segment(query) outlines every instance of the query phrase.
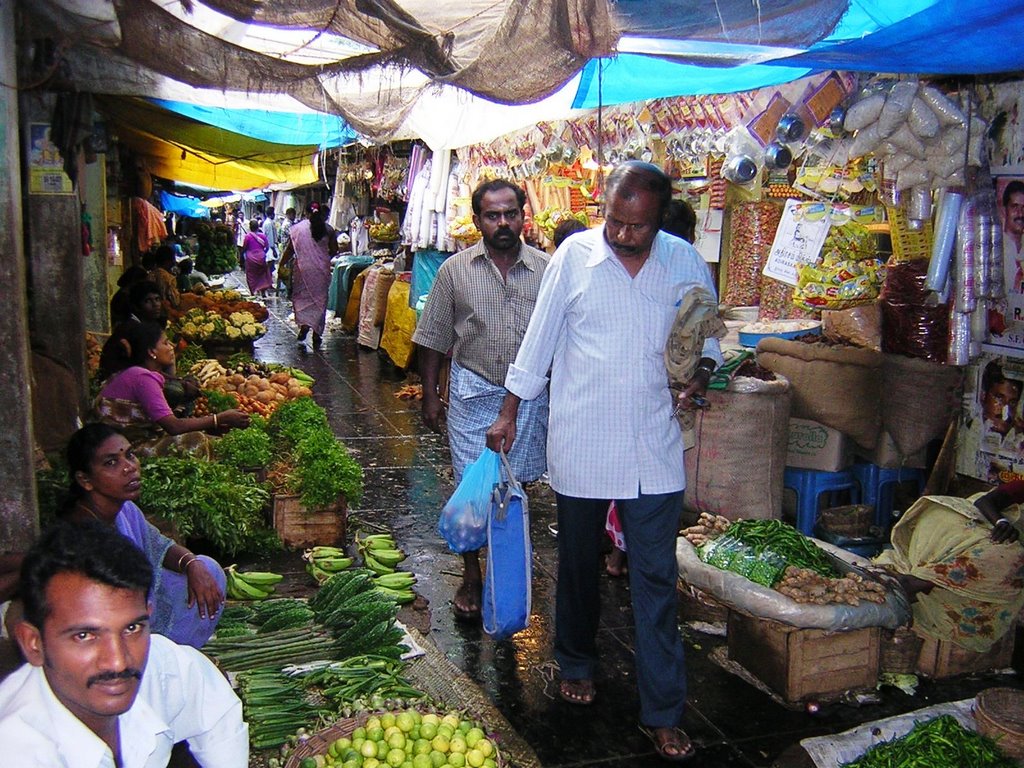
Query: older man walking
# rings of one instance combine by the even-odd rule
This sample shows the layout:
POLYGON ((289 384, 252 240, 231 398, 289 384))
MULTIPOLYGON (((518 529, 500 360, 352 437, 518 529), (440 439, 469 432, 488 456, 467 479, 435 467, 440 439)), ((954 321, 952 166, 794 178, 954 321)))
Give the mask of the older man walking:
POLYGON ((630 556, 629 576, 635 626, 637 675, 641 704, 641 723, 662 759, 677 761, 691 757, 695 748, 679 726, 686 704, 685 659, 677 624, 675 544, 685 482, 682 435, 673 408, 693 408, 693 395, 703 393, 721 356, 717 340, 706 340, 695 375, 674 403, 662 354, 678 308, 685 294, 700 287, 715 295, 710 271, 691 244, 659 231, 671 198, 671 180, 656 166, 630 160, 607 177, 605 226, 573 236, 555 253, 544 278, 534 315, 505 383, 509 393, 486 438, 491 449, 508 448, 517 440, 516 417, 520 406, 546 390, 550 370, 551 403, 548 446, 549 473, 558 508, 559 544, 555 655, 561 670, 560 696, 568 703, 586 705, 594 701, 601 541, 609 502, 615 500, 630 556))

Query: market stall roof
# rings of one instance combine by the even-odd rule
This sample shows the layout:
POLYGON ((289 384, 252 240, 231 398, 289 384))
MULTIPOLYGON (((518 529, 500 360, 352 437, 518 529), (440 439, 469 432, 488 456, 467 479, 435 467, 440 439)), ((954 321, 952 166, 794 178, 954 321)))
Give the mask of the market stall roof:
POLYGON ((73 82, 83 91, 142 96, 212 106, 244 103, 253 109, 341 114, 354 129, 373 141, 421 136, 436 148, 484 141, 537 119, 572 116, 571 109, 675 95, 736 92, 782 82, 827 69, 885 72, 978 74, 1024 70, 1024 4, 1016 0, 970 3, 948 0, 717 0, 711 13, 707 4, 652 0, 295 0, 285 3, 254 0, 37 0, 22 5, 27 15, 41 22, 33 36, 61 36, 60 55, 73 82), (543 104, 541 117, 520 106, 502 111, 499 105, 543 104))
POLYGON ((110 130, 145 160, 150 171, 156 175, 190 184, 218 189, 248 189, 278 184, 295 185, 311 183, 319 178, 316 165, 317 147, 276 144, 218 128, 183 116, 140 98, 97 97, 97 106, 107 117, 110 130))

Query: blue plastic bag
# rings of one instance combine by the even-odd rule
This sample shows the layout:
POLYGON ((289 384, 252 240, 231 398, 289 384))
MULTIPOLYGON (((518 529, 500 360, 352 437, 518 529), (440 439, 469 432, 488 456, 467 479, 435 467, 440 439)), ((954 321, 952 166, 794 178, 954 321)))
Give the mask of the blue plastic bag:
POLYGON ((453 552, 462 553, 478 550, 487 544, 487 522, 495 486, 501 481, 501 460, 498 454, 486 447, 478 459, 466 467, 461 481, 443 508, 439 522, 439 531, 453 552))
POLYGON ((529 530, 528 498, 516 479, 506 456, 503 452, 500 457, 502 470, 501 483, 495 488, 487 526, 487 558, 482 600, 482 622, 484 630, 498 640, 505 639, 529 625, 532 597, 532 547, 529 530))

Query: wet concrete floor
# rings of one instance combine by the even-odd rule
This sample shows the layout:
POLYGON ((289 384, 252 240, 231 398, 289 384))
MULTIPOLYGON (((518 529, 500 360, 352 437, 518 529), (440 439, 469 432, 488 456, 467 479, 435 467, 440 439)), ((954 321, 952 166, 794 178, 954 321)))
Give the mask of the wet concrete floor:
MULTIPOLYGON (((618 768, 664 765, 637 727, 639 706, 634 681, 632 616, 626 579, 609 577, 602 580, 602 616, 598 640, 602 664, 596 680, 598 694, 592 707, 571 706, 557 698, 552 656, 557 543, 549 528, 555 519, 553 496, 547 486, 534 486, 529 500, 534 551, 532 626, 505 642, 494 642, 478 625, 455 620, 450 603, 461 573, 461 558, 450 552, 436 530, 439 510, 453 489, 446 438, 427 431, 419 417, 419 402, 396 399, 395 392, 411 381, 380 352, 359 348, 353 336, 342 332, 332 320, 321 350, 297 342, 287 299, 269 298, 268 334, 255 344, 258 359, 298 366, 317 379, 313 396, 327 411, 333 428, 364 468, 365 491, 361 505, 351 512, 354 519, 390 526, 400 547, 410 555, 402 567, 418 574, 417 590, 429 604, 420 628, 478 686, 533 749, 544 766, 552 768, 595 766, 618 768)), ((689 705, 683 726, 699 748, 690 765, 703 767, 792 767, 812 765, 798 745, 801 738, 841 732, 862 723, 942 702, 967 698, 990 686, 1023 684, 1019 674, 971 676, 950 681, 922 682, 913 698, 892 687, 880 690, 877 702, 864 705, 837 703, 824 705, 815 717, 783 704, 715 663, 710 653, 725 644, 725 637, 697 630, 720 618, 690 599, 682 599, 679 617, 687 650, 689 705)), ((275 566, 303 576, 297 553, 275 558, 275 566)), ((228 282, 239 283, 237 272, 228 282)))

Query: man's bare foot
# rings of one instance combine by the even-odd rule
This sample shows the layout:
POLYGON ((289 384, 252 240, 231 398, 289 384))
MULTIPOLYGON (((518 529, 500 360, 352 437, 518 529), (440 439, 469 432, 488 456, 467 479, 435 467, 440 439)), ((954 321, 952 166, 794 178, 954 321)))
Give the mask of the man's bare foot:
POLYGON ((559 693, 561 698, 567 702, 576 705, 589 705, 593 703, 596 693, 595 685, 592 679, 585 678, 581 679, 561 679, 559 686, 559 693))
POLYGON ((459 619, 478 619, 481 614, 482 585, 480 581, 470 580, 463 580, 453 599, 453 611, 459 619))
POLYGON ((606 557, 606 572, 613 577, 622 577, 628 573, 627 560, 626 552, 617 548, 613 548, 612 552, 606 557))

